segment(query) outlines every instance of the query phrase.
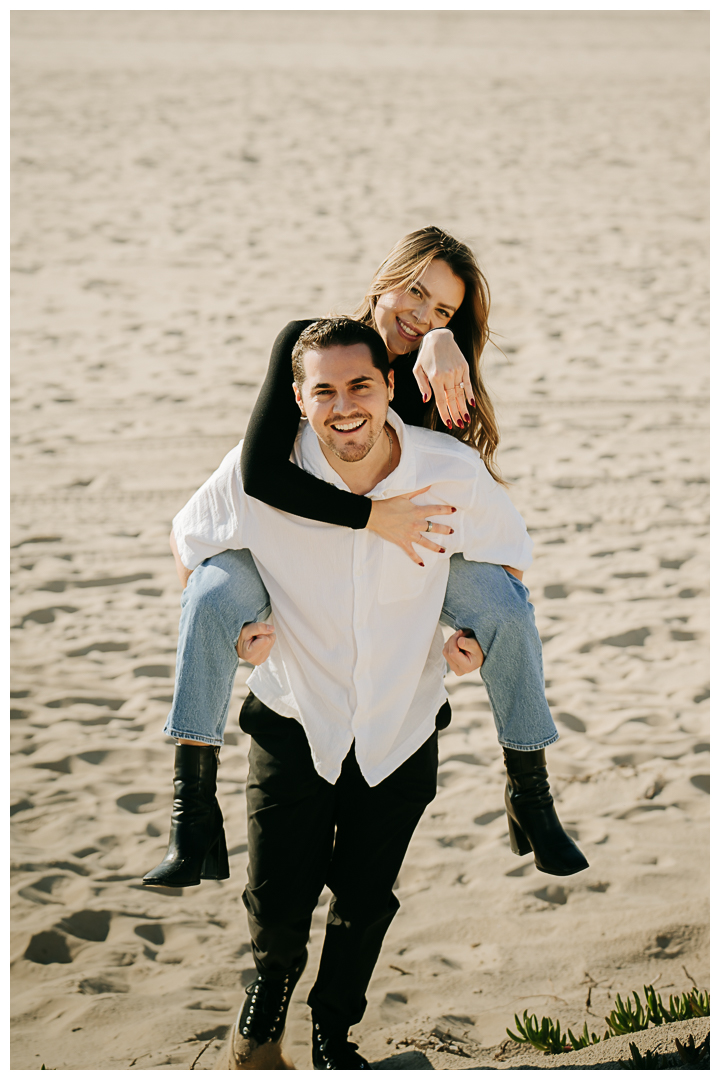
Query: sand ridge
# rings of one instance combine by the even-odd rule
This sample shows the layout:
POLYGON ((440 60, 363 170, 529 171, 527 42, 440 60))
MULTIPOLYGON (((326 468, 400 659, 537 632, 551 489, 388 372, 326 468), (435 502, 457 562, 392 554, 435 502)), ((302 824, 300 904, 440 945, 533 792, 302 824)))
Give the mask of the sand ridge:
MULTIPOLYGON (((495 1048, 522 1009, 600 1031, 615 996, 653 981, 666 994, 708 984, 707 327, 707 15, 702 12, 483 13, 17 12, 13 14, 13 521, 12 525, 13 1069, 214 1069, 252 969, 244 910, 246 738, 236 726, 245 680, 237 679, 219 785, 231 856, 231 880, 172 895, 146 891, 138 880, 163 852, 169 814, 171 745, 160 733, 172 691, 179 591, 166 541, 172 516, 243 433, 275 334, 290 318, 354 309, 380 259, 402 232, 433 221, 473 244, 490 282, 499 351, 488 349, 486 371, 502 425, 500 464, 537 545, 529 583, 544 647, 548 694, 562 739, 548 754, 559 813, 590 859, 590 870, 566 880, 547 877, 510 853, 502 808, 502 765, 486 694, 479 676, 447 679, 455 720, 441 738, 440 788, 413 841, 397 887, 402 906, 380 959, 357 1040, 375 1062, 403 1053, 401 1037, 437 1026, 495 1048)), ((310 961, 291 1008, 288 1044, 299 1068, 309 1067, 308 992, 317 963, 328 895, 315 915, 310 961)))

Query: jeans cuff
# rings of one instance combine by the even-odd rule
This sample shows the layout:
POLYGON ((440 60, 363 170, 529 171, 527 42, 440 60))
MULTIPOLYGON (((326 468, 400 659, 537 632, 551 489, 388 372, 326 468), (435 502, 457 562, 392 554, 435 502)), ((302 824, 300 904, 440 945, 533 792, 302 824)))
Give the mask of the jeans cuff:
POLYGON ((506 748, 521 751, 534 751, 546 748, 559 740, 559 734, 557 731, 554 735, 540 742, 520 744, 516 742, 512 742, 507 740, 499 739, 500 745, 506 748))
POLYGON ((178 739, 184 739, 219 747, 223 747, 223 737, 209 736, 207 734, 181 730, 175 727, 166 727, 163 728, 163 733, 171 738, 178 739))

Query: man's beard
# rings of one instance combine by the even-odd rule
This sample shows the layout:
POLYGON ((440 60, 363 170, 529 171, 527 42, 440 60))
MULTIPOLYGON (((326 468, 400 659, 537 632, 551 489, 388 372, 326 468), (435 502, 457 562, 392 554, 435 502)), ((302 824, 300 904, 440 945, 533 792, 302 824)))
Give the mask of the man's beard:
POLYGON ((345 438, 334 431, 329 423, 325 427, 325 432, 329 437, 322 440, 331 452, 341 460, 348 462, 355 462, 364 459, 370 452, 384 429, 385 419, 374 432, 371 428, 372 417, 367 414, 358 413, 341 420, 335 420, 334 423, 348 423, 357 419, 366 419, 366 424, 358 430, 359 441, 355 441, 351 438, 345 438), (336 444, 335 436, 339 437, 336 444))

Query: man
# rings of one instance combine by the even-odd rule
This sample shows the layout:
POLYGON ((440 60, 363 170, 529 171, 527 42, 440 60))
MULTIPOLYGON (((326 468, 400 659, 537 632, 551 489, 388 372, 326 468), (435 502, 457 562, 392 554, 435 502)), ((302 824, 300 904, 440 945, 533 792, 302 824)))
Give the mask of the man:
MULTIPOLYGON (((322 888, 327 884, 333 893, 318 976, 309 997, 313 1021, 313 1064, 316 1069, 358 1069, 370 1067, 346 1037, 364 1013, 366 990, 386 932, 399 904, 391 891, 415 827, 437 788, 437 728, 447 722, 442 633, 438 625, 447 582, 449 554, 525 569, 530 564, 531 540, 503 488, 492 480, 476 452, 444 434, 406 426, 390 409, 394 383, 384 344, 374 330, 347 318, 316 322, 302 333, 293 352, 294 392, 303 417, 292 460, 314 475, 359 494, 382 499, 410 490, 428 503, 428 514, 458 510, 435 552, 423 549, 424 568, 367 530, 344 529, 282 513, 243 493, 238 445, 174 520, 173 529, 178 570, 184 578, 209 555, 231 548, 249 548, 272 602, 274 628, 246 627, 243 635, 269 656, 251 675, 239 723, 251 737, 248 784, 248 884, 244 894, 257 973, 230 1037, 229 1069, 288 1067, 280 1049, 290 995, 304 968, 311 918, 322 888)), ((472 644, 456 633, 449 648, 455 670, 470 669, 472 644)))

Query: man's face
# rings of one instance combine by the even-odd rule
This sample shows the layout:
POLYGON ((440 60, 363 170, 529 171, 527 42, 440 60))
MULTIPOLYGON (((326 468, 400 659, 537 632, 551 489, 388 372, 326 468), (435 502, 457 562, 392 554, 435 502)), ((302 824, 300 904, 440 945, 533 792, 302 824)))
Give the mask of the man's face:
POLYGON ((325 349, 308 351, 303 358, 306 377, 301 388, 294 384, 296 399, 303 414, 322 443, 341 460, 349 462, 359 461, 365 458, 383 432, 389 403, 392 398, 393 373, 390 371, 390 388, 385 382, 382 374, 373 364, 369 349, 364 343, 350 346, 332 346, 325 349))

